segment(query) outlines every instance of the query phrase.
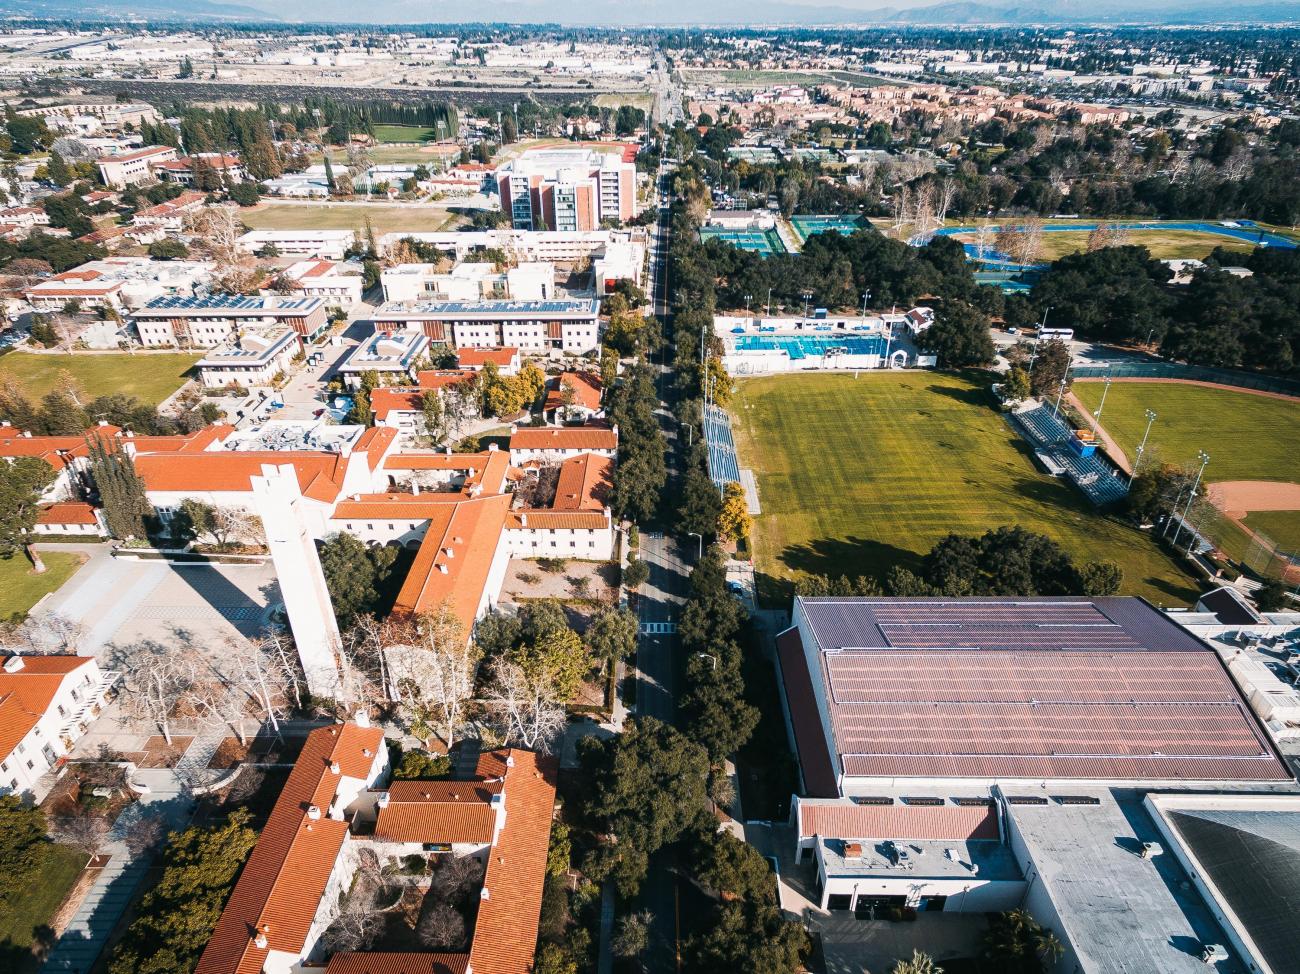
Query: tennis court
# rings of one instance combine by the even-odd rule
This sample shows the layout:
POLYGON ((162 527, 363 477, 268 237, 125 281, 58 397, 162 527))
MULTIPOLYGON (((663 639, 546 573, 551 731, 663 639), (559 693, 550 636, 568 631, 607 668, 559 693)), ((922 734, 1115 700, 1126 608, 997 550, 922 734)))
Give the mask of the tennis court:
POLYGON ((721 227, 703 226, 699 231, 701 242, 706 243, 710 240, 719 240, 740 249, 758 253, 763 256, 786 253, 776 229, 760 230, 740 230, 721 227))
POLYGON ((865 219, 855 215, 794 215, 789 219, 800 240, 807 240, 810 236, 826 232, 835 232, 848 235, 867 226, 865 219))

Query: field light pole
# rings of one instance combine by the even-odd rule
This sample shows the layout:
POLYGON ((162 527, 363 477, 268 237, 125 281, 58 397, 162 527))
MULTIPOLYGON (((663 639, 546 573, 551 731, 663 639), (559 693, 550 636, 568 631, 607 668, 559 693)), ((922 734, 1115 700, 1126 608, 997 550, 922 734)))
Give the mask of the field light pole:
POLYGON ((1147 419, 1147 425, 1142 440, 1137 449, 1134 463, 1130 479, 1130 485, 1135 478, 1143 458, 1150 431, 1154 422, 1157 417, 1157 413, 1153 410, 1149 408, 1145 410, 1145 415, 1147 419))
POLYGON ((753 295, 747 294, 744 295, 745 305, 745 317, 748 322, 749 315, 749 305, 753 295))
POLYGON ((1104 380, 1103 395, 1098 407, 1094 413, 1094 417, 1098 420, 1100 420, 1108 392, 1112 381, 1111 377, 1107 375, 1104 380))
POLYGON ((808 317, 808 307, 813 294, 811 291, 805 291, 801 293, 804 300, 804 312, 803 317, 806 323, 808 317))
POLYGON ((1179 490, 1177 495, 1170 514, 1162 531, 1162 538, 1167 537, 1169 526, 1173 523, 1174 517, 1176 517, 1178 507, 1181 503, 1183 495, 1186 490, 1186 486, 1179 490))
POLYGON ((769 287, 767 295, 766 310, 766 316, 770 318, 771 316, 771 297, 773 288, 769 287))
POLYGON ((1065 373, 1061 378, 1058 389, 1058 395, 1054 406, 1053 415, 1054 418, 1058 417, 1059 409, 1068 378, 1068 366, 1065 373))
POLYGON ((867 305, 871 292, 867 290, 863 292, 863 298, 862 321, 865 326, 865 321, 867 309, 867 305))
POLYGON ((1187 518, 1189 514, 1202 478, 1204 470, 1210 458, 1204 451, 1198 451, 1198 455, 1201 465, 1191 490, 1173 541, 1173 545, 1176 549, 1183 525, 1187 522, 1187 518))

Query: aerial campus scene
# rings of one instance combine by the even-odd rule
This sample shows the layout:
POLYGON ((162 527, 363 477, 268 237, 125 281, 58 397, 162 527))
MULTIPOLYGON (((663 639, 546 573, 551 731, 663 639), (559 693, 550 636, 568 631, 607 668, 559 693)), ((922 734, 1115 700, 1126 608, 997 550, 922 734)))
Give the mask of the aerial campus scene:
POLYGON ((1300 89, 1300 1, 1108 0, 1081 6, 874 0, 582 6, 558 0, 446 9, 389 0, 359 8, 332 0, 0 0, 0 971, 18 974, 1145 974, 1300 974, 1300 89))

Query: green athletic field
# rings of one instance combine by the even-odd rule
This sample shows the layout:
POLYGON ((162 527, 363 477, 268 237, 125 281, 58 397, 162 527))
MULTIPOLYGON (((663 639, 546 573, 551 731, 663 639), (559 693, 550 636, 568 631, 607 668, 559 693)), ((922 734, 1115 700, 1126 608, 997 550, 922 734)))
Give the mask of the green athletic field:
POLYGON ((91 398, 119 393, 135 397, 151 405, 161 402, 170 396, 184 383, 191 368, 202 356, 194 353, 151 352, 134 355, 115 353, 41 354, 19 350, 0 356, 0 379, 14 380, 29 398, 37 401, 48 392, 64 385, 62 374, 67 371, 86 397, 91 398))
MULTIPOLYGON (((1149 408, 1158 413, 1148 441, 1147 462, 1155 455, 1165 462, 1179 464, 1193 462, 1199 449, 1211 456, 1205 474, 1207 481, 1258 480, 1300 481, 1300 401, 1283 400, 1225 388, 1156 382, 1115 382, 1110 387, 1100 421, 1132 461, 1146 425, 1144 410, 1149 408)), ((1075 382, 1075 395, 1092 411, 1099 405, 1105 383, 1099 381, 1075 382)))
POLYGON ((732 405, 741 466, 755 469, 763 513, 755 519, 754 544, 760 583, 768 599, 780 598, 779 579, 791 579, 800 573, 883 576, 894 563, 915 569, 921 556, 949 532, 974 535, 1002 525, 1017 525, 1052 536, 1079 561, 1114 560, 1125 569, 1124 593, 1144 596, 1156 604, 1190 604, 1199 590, 1191 579, 1141 532, 1097 515, 1073 486, 1037 471, 1026 444, 990 405, 986 376, 971 377, 925 372, 848 375, 787 375, 740 380, 732 405))

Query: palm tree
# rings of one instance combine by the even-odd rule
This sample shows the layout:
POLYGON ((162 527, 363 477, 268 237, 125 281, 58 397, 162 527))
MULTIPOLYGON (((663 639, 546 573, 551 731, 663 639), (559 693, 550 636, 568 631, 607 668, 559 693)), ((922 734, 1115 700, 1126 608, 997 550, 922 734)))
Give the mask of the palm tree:
POLYGON ((943 974, 943 969, 935 964, 934 960, 928 955, 918 950, 914 949, 912 960, 901 960, 896 962, 891 974, 943 974))

